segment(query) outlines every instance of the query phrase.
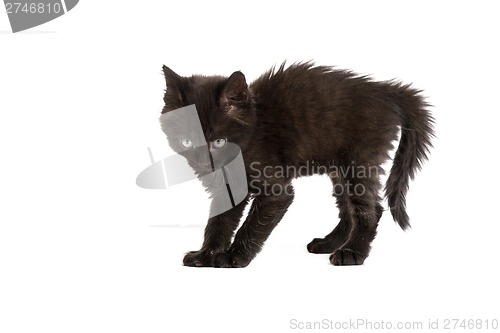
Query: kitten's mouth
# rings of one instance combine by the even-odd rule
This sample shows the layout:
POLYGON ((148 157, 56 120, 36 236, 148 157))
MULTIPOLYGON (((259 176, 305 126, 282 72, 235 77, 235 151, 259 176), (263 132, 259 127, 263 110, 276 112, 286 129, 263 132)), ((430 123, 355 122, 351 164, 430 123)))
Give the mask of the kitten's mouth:
POLYGON ((202 177, 207 175, 215 171, 212 167, 211 165, 199 165, 199 163, 195 169, 195 172, 198 177, 202 177))

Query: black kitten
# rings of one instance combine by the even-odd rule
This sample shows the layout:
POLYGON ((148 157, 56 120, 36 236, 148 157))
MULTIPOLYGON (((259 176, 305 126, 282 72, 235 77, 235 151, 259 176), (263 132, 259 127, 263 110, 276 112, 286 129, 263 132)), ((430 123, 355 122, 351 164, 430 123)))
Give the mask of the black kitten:
MULTIPOLYGON (((190 105, 195 104, 209 153, 223 150, 226 142, 239 146, 242 152, 246 173, 248 193, 242 201, 223 213, 209 218, 202 247, 199 251, 189 252, 184 258, 185 266, 245 267, 255 257, 274 228, 282 218, 293 200, 294 194, 291 182, 294 177, 315 174, 327 174, 332 182, 339 212, 340 222, 325 238, 316 238, 306 246, 310 253, 331 253, 330 260, 333 265, 358 265, 363 263, 370 251, 370 245, 376 234, 376 229, 383 212, 381 204, 379 175, 383 173, 381 165, 387 160, 400 131, 400 140, 385 189, 385 193, 394 219, 405 230, 409 225, 409 218, 405 211, 405 198, 410 180, 426 158, 433 134, 433 120, 419 91, 397 82, 375 82, 367 77, 329 67, 316 67, 309 63, 299 63, 286 68, 283 63, 277 70, 273 68, 248 86, 242 72, 235 72, 228 78, 220 76, 207 77, 201 76, 181 77, 167 67, 163 67, 167 85, 162 114, 190 105), (244 210, 250 199, 254 199, 246 220, 235 234, 244 210)), ((179 141, 184 146, 183 153, 198 174, 206 174, 211 161, 192 161, 196 158, 193 141, 178 131, 171 132, 169 128, 176 125, 161 123, 174 150, 179 150, 179 141)))

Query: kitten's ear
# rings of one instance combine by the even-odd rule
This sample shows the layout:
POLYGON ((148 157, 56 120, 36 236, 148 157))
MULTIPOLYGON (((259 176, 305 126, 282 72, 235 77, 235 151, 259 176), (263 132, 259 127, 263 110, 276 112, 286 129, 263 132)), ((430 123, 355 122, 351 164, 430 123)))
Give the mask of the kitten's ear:
POLYGON ((163 71, 165 78, 167 87, 169 88, 170 86, 174 87, 178 87, 179 84, 181 80, 181 76, 180 76, 168 67, 164 65, 163 66, 163 71))
POLYGON ((223 93, 223 101, 229 105, 241 106, 247 103, 249 96, 248 86, 245 78, 244 74, 239 71, 232 74, 227 80, 223 93))
MULTIPOLYGON (((167 93, 170 93, 171 96, 176 96, 173 98, 177 97, 182 104, 183 100, 183 96, 182 89, 183 91, 182 77, 180 76, 168 67, 164 65, 163 66, 163 71, 166 82, 167 89, 167 93)), ((167 95, 166 93, 165 97, 166 99, 167 95)))

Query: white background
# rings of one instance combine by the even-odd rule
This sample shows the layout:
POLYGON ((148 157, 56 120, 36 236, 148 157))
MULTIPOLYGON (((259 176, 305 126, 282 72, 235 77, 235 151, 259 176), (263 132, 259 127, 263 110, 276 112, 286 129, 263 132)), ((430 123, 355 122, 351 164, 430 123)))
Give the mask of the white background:
POLYGON ((302 321, 365 319, 373 321, 423 321, 451 318, 499 319, 498 257, 499 247, 497 127, 499 66, 498 33, 500 26, 496 1, 455 2, 408 1, 336 2, 331 1, 274 3, 205 1, 198 3, 163 1, 82 1, 65 16, 23 33, 11 34, 6 14, 0 13, 0 332, 291 332, 290 319, 302 321), (156 158, 165 157, 165 140, 158 124, 164 88, 161 66, 165 63, 183 76, 195 73, 228 75, 241 69, 251 81, 275 63, 314 59, 319 64, 352 69, 380 80, 396 78, 425 90, 437 121, 435 146, 430 159, 409 189, 408 210, 414 228, 404 233, 385 212, 370 256, 361 267, 332 267, 326 255, 308 254, 305 246, 312 238, 323 236, 335 226, 337 213, 328 179, 319 177, 296 180, 296 200, 259 255, 245 270, 182 268, 183 253, 201 246, 203 228, 186 226, 205 223, 208 205, 197 183, 184 184, 164 191, 145 190, 135 186, 135 176, 150 163, 146 148, 151 145, 156 158))

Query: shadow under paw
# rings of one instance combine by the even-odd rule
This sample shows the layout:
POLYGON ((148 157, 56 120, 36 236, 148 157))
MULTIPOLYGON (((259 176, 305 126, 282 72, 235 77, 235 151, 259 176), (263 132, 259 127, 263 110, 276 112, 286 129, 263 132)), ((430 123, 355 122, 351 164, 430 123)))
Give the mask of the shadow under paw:
POLYGON ((330 257, 330 261, 333 265, 337 266, 356 265, 362 265, 367 256, 359 252, 354 251, 349 249, 339 249, 333 253, 330 257))

